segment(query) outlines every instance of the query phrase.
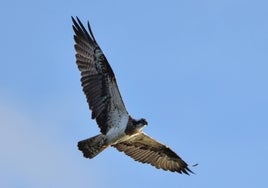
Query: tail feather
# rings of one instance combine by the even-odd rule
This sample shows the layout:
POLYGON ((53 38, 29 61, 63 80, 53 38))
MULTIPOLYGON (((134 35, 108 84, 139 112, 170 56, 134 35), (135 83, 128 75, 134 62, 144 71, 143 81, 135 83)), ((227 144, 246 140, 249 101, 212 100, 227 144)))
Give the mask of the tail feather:
POLYGON ((84 157, 89 158, 91 158, 90 159, 94 157, 104 150, 104 149, 108 147, 104 142, 105 136, 101 134, 100 134, 98 135, 97 135, 88 139, 83 140, 78 142, 78 146, 79 150, 83 152, 84 157))

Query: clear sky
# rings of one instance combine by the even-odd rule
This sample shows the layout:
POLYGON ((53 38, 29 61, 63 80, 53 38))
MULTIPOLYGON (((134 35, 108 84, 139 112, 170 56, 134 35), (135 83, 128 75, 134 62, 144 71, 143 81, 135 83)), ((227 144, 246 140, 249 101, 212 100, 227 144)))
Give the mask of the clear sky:
POLYGON ((139 0, 132 1, 114 0, 59 1, 49 0, 39 2, 27 0, 13 0, 0 2, 0 47, 1 51, 0 76, 0 187, 40 188, 55 187, 120 187, 182 187, 186 188, 267 187, 268 149, 268 1, 228 0, 147 1, 139 0), (90 119, 90 113, 79 81, 80 76, 75 63, 73 34, 71 16, 78 16, 84 24, 89 20, 96 38, 115 72, 118 84, 129 113, 136 118, 145 117, 150 124, 143 131, 172 148, 191 166, 199 162, 199 166, 190 168, 197 174, 189 176, 158 170, 151 166, 138 163, 113 148, 108 149, 92 160, 83 158, 76 145, 78 141, 95 135, 99 133, 96 123, 90 119))

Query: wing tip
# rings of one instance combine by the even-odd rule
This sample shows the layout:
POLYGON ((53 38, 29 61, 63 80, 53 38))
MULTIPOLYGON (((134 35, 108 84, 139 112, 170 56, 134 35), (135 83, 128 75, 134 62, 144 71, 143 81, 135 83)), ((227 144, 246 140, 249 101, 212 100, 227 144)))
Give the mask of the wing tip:
POLYGON ((187 175, 194 174, 196 174, 194 172, 187 167, 183 169, 182 172, 187 175))
MULTIPOLYGON (((85 28, 81 21, 80 20, 76 15, 75 19, 72 15, 71 17, 73 24, 73 30, 74 30, 76 35, 79 35, 84 37, 90 41, 97 44, 95 39, 91 30, 89 28, 90 35, 88 32, 85 28)), ((89 25, 89 22, 88 23, 89 25)))
MULTIPOLYGON (((188 175, 192 174, 196 175, 195 172, 192 171, 188 166, 188 165, 182 169, 180 169, 176 172, 180 173, 183 172, 183 173, 188 175)), ((197 163, 193 165, 191 166, 194 167, 198 165, 198 163, 197 163)))

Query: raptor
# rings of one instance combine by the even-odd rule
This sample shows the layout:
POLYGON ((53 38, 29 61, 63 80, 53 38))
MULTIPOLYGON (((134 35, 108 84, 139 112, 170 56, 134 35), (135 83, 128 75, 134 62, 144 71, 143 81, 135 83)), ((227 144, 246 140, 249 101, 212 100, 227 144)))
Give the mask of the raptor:
POLYGON ((78 142, 78 147, 83 153, 84 157, 91 159, 110 146, 111 146, 124 153, 137 161, 150 164, 156 168, 186 174, 193 173, 188 167, 186 162, 167 146, 145 134, 142 130, 147 124, 147 122, 144 118, 138 119, 134 119, 128 112, 120 94, 115 75, 104 54, 98 44, 91 29, 89 22, 86 29, 78 18, 74 19, 72 16, 73 25, 76 56, 76 63, 81 74, 81 84, 88 103, 92 113, 92 119, 95 119, 100 129, 100 134, 78 142))

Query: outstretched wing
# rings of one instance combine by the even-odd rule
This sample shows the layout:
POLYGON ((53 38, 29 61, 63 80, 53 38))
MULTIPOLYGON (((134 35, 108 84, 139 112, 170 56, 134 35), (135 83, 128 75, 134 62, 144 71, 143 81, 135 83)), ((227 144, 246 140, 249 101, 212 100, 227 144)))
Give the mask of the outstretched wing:
POLYGON ((81 83, 88 102, 89 106, 92 111, 92 119, 96 119, 97 123, 99 126, 103 134, 106 134, 109 129, 113 126, 115 120, 120 121, 121 117, 128 114, 123 102, 117 85, 115 76, 112 69, 109 64, 105 56, 96 41, 90 27, 89 22, 88 23, 88 32, 85 28, 79 19, 77 17, 77 22, 72 16, 73 25, 73 29, 75 33, 74 38, 75 42, 76 58, 76 63, 81 73, 81 83))
POLYGON ((118 143, 112 146, 116 148, 120 151, 123 152, 135 160, 143 163, 147 163, 152 165, 159 169, 160 168, 164 170, 168 170, 173 172, 184 173, 189 175, 189 172, 193 173, 188 167, 187 163, 182 160, 178 155, 169 148, 143 133, 140 133, 123 142, 118 143))

